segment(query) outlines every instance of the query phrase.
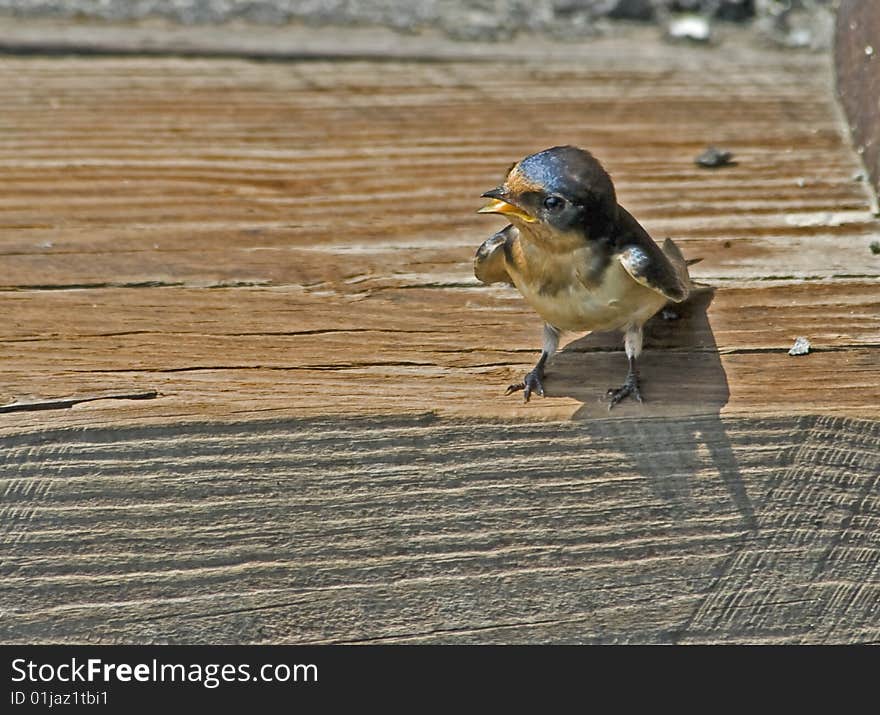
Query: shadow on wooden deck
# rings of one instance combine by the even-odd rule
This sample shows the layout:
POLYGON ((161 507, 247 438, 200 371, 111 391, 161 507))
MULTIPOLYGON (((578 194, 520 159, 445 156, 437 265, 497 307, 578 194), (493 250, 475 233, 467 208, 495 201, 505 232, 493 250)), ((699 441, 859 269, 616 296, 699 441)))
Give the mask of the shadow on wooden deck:
POLYGON ((733 419, 706 417, 554 423, 511 423, 414 418, 378 420, 294 420, 32 433, 5 438, 1 469, 9 482, 2 508, 3 642, 258 643, 379 642, 750 642, 835 643, 880 641, 877 534, 880 530, 880 423, 839 418, 733 419))
MULTIPOLYGON (((716 291, 707 285, 684 304, 676 307, 677 320, 663 320, 659 315, 651 320, 646 328, 646 350, 642 365, 646 399, 651 393, 650 385, 664 383, 673 389, 663 390, 662 410, 672 412, 692 410, 695 403, 701 406, 700 419, 689 433, 683 427, 678 434, 674 452, 670 452, 670 436, 661 425, 648 431, 622 421, 615 425, 621 453, 634 474, 649 475, 658 495, 668 499, 686 499, 690 491, 689 481, 698 471, 699 455, 707 449, 742 518, 744 530, 751 531, 756 528, 755 513, 745 487, 721 417, 721 410, 727 403, 730 393, 726 375, 712 331, 707 312, 716 291), (650 351, 656 343, 666 348, 660 352, 650 351), (671 457, 673 462, 660 466, 658 462, 671 457)), ((572 360, 564 360, 568 369, 566 388, 573 383, 574 360, 583 365, 588 362, 592 353, 607 352, 616 335, 592 334, 571 343, 563 350, 564 359, 573 353, 572 360)), ((611 416, 602 401, 594 399, 575 412, 572 419, 594 419, 611 416)), ((563 391, 563 396, 583 399, 584 389, 563 391)), ((589 383, 588 367, 583 370, 585 383, 589 383)), ((623 364, 619 350, 613 354, 623 364)), ((597 391, 597 386, 590 383, 589 391, 597 391)))

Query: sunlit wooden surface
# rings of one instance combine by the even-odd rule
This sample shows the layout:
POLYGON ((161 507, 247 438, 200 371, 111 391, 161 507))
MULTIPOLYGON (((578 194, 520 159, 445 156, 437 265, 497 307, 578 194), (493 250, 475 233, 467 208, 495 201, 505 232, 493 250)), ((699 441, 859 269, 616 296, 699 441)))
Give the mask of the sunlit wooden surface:
POLYGON ((671 45, 643 35, 594 41, 565 60, 559 52, 502 61, 495 46, 480 60, 254 62, 223 58, 15 57, 0 58, 0 310, 0 508, 3 542, 0 640, 136 642, 542 641, 589 642, 850 642, 880 639, 877 479, 880 472, 880 258, 868 249, 880 232, 834 99, 829 57, 806 53, 779 53, 733 40, 716 50, 671 45), (693 258, 695 279, 713 287, 673 320, 651 325, 642 372, 646 405, 622 404, 610 415, 599 397, 627 371, 619 336, 577 336, 548 364, 548 397, 526 405, 503 390, 531 367, 540 345, 540 323, 512 288, 479 286, 470 266, 477 245, 503 224, 474 212, 514 159, 559 142, 590 147, 612 173, 620 200, 658 240, 670 235, 693 258), (710 172, 692 160, 710 143, 733 151, 738 165, 710 172), (801 334, 814 345, 807 357, 786 354, 801 334))

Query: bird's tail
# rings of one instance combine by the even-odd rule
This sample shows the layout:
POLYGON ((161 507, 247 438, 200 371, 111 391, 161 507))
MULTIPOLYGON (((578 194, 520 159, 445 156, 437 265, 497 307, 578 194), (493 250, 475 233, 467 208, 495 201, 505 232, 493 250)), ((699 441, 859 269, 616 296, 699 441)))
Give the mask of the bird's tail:
POLYGON ((673 242, 671 238, 666 238, 661 249, 670 261, 675 269, 681 281, 687 288, 689 294, 697 290, 708 288, 702 284, 696 283, 691 279, 689 272, 688 267, 697 263, 703 260, 702 258, 690 259, 685 259, 679 247, 673 242))

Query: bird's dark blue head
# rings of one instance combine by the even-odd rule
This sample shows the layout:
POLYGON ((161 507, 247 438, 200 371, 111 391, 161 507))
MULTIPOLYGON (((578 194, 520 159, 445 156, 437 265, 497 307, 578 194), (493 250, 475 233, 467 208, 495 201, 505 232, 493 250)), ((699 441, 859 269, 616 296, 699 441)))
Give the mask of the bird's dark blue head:
POLYGON ((511 167, 502 185, 482 195, 494 200, 479 212, 503 214, 527 231, 538 223, 565 233, 578 232, 589 238, 599 238, 612 229, 617 219, 617 200, 611 179, 599 162, 588 151, 572 146, 557 146, 526 157, 511 167))

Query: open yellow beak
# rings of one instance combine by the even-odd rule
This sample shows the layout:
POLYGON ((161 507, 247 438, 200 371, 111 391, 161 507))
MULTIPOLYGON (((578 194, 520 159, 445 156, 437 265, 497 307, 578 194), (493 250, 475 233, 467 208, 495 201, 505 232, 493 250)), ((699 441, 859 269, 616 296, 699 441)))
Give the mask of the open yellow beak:
POLYGON ((532 223, 538 220, 514 205, 499 199, 492 199, 488 204, 477 211, 479 213, 494 213, 512 217, 516 217, 526 222, 532 223))

